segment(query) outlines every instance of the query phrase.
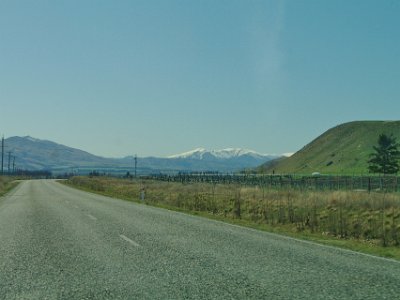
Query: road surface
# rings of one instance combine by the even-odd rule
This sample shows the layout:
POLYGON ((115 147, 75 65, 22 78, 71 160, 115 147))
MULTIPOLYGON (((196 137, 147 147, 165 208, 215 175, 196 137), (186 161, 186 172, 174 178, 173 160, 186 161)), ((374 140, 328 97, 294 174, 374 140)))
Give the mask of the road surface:
POLYGON ((0 199, 0 299, 400 299, 400 263, 395 261, 324 246, 188 215, 155 208, 78 191, 51 180, 24 181, 7 196, 0 199))

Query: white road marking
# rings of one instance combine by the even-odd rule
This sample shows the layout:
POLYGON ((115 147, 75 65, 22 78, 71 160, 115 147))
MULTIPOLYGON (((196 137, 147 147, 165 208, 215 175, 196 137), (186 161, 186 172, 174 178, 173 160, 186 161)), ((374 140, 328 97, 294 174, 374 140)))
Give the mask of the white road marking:
POLYGON ((90 214, 86 215, 91 219, 93 220, 97 220, 97 218, 90 214))
POLYGON ((140 247, 140 245, 134 241, 130 239, 124 235, 120 234, 122 235, 119 235, 121 238, 133 245, 137 247, 140 247))

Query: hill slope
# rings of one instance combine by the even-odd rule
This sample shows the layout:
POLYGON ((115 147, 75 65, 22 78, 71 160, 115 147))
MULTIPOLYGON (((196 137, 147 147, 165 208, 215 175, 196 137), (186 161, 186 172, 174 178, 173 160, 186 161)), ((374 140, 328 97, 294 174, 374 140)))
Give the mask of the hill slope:
POLYGON ((65 168, 66 169, 81 166, 93 167, 98 166, 113 166, 113 161, 112 160, 90 154, 90 153, 77 149, 58 144, 51 141, 37 139, 27 136, 25 137, 9 137, 5 142, 7 151, 11 151, 13 155, 17 157, 17 162, 18 168, 32 170, 39 170, 44 169, 48 170, 65 168))
POLYGON ((376 145, 379 134, 393 134, 400 142, 400 121, 358 121, 341 124, 327 131, 290 157, 274 162, 268 162, 259 168, 261 171, 267 173, 277 173, 300 174, 309 174, 313 172, 318 172, 326 174, 363 174, 368 173, 367 164, 370 155, 373 151, 373 146, 376 145))

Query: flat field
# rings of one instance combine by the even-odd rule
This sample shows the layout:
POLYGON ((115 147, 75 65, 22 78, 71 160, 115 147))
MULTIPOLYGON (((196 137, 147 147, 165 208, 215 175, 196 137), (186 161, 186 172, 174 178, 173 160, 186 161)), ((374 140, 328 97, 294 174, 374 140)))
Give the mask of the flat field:
POLYGON ((64 183, 78 188, 104 195, 194 214, 236 224, 310 240, 376 255, 400 259, 400 197, 398 193, 355 191, 326 191, 268 188, 260 186, 248 186, 240 184, 182 183, 138 179, 134 180, 103 177, 74 177, 64 183))

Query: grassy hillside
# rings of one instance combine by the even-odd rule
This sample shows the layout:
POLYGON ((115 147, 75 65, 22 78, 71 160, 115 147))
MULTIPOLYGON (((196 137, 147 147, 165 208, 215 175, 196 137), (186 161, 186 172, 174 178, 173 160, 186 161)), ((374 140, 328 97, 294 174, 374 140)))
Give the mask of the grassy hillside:
POLYGON ((268 163, 260 167, 260 171, 267 173, 274 173, 309 174, 313 172, 318 172, 326 174, 368 174, 367 163, 370 153, 373 153, 373 146, 376 145, 379 134, 393 134, 400 142, 400 121, 357 121, 339 125, 327 131, 290 157, 274 163, 268 163))

